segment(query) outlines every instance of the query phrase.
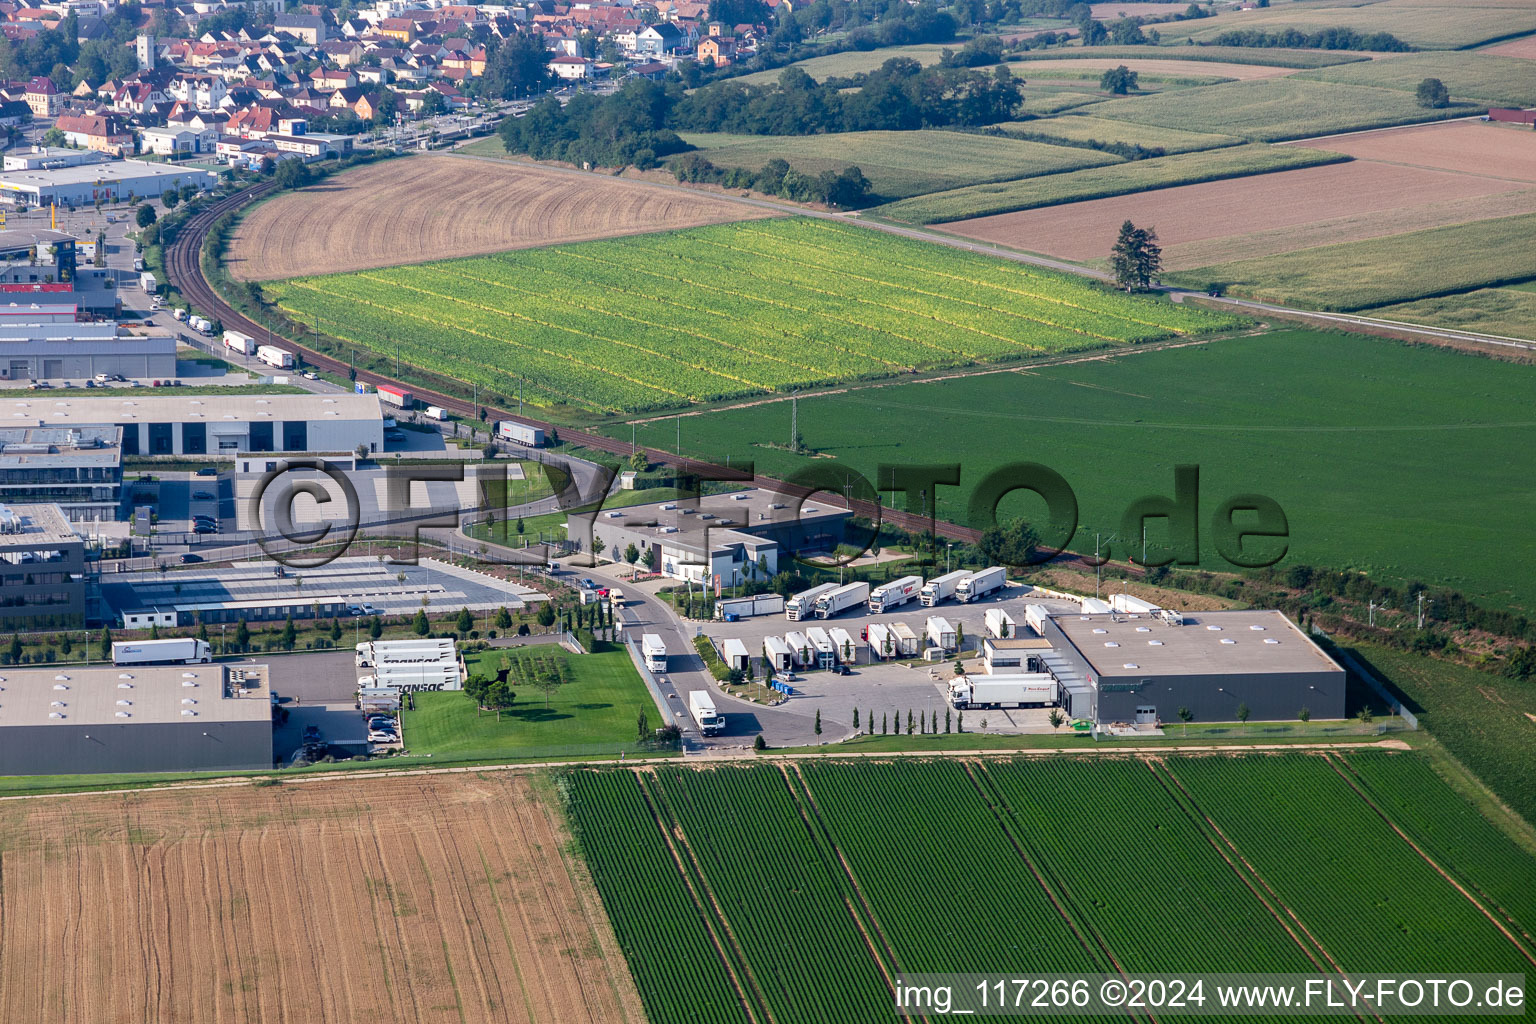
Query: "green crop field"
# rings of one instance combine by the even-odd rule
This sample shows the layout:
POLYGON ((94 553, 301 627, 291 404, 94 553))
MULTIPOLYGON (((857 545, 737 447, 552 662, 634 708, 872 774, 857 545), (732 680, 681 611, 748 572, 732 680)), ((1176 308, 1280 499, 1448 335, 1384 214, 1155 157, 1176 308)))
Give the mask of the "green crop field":
POLYGON ((505 655, 516 679, 528 678, 528 685, 518 685, 515 705, 499 714, 479 712, 474 702, 462 692, 447 691, 416 694, 416 710, 404 712, 403 734, 412 753, 452 759, 533 756, 568 747, 582 748, 609 743, 614 750, 635 744, 638 711, 655 712, 654 703, 626 651, 616 647, 576 657, 556 645, 542 644, 516 649, 493 649, 466 657, 469 673, 496 677, 505 655), (530 672, 557 662, 565 667, 566 679, 548 697, 531 680, 530 672))
POLYGON ((1460 49, 1514 35, 1536 31, 1536 9, 1518 0, 1382 0, 1362 3, 1358 0, 1300 0, 1274 4, 1266 9, 1234 12, 1179 26, 1163 34, 1171 40, 1210 41, 1225 31, 1254 29, 1275 32, 1290 28, 1311 32, 1334 28, 1350 28, 1362 33, 1385 32, 1422 49, 1460 49))
POLYGON ((1237 135, 1257 141, 1278 141, 1464 116, 1478 111, 1474 106, 1456 105, 1440 110, 1419 107, 1414 95, 1402 90, 1282 77, 1221 84, 1194 90, 1114 99, 1094 106, 1095 116, 1192 131, 1237 135))
POLYGON ((771 159, 784 158, 798 171, 813 175, 858 166, 872 184, 874 194, 887 200, 961 187, 973 183, 1016 179, 1120 162, 1120 158, 1098 151, 1002 137, 944 131, 921 130, 913 131, 878 131, 781 137, 708 133, 684 133, 684 140, 704 151, 704 155, 717 166, 759 169, 771 159))
POLYGON ((1045 354, 1228 328, 1240 322, 1233 317, 1112 292, 1067 275, 827 220, 783 219, 641 236, 275 283, 264 288, 282 309, 348 344, 391 355, 446 376, 478 383, 483 394, 523 395, 540 406, 561 404, 605 411, 654 409, 834 381, 873 378, 924 368, 1015 361, 1045 354))
MULTIPOLYGON (((803 60, 791 65, 803 70, 818 82, 830 77, 847 78, 876 70, 888 60, 895 58, 911 58, 926 66, 939 63, 942 49, 959 50, 963 45, 962 41, 948 44, 919 44, 879 48, 867 51, 851 50, 803 60)), ((729 81, 760 86, 776 83, 785 68, 778 68, 735 77, 729 81)))
MULTIPOLYGON (((1388 648, 1359 644, 1350 650, 1405 696, 1404 705, 1419 715, 1422 724, 1437 736, 1449 751, 1515 811, 1536 825, 1536 747, 1531 743, 1536 724, 1536 680, 1520 681, 1439 660, 1388 648)), ((1510 563, 1524 564, 1523 556, 1510 563)))
MULTIPOLYGON (((1171 494, 1173 465, 1200 465, 1202 517, 1228 496, 1256 492, 1273 497, 1289 516, 1289 562, 1361 570, 1396 583, 1419 579, 1455 587, 1488 604, 1536 610, 1536 579, 1509 567, 1536 564, 1536 540, 1528 528, 1528 511, 1536 500, 1536 474, 1529 454, 1536 438, 1528 397, 1536 383, 1536 368, 1346 334, 1288 331, 1168 351, 935 382, 893 385, 798 400, 798 426, 815 459, 764 444, 789 442, 790 404, 779 402, 708 413, 682 422, 683 447, 712 458, 755 459, 758 471, 779 478, 815 466, 854 469, 874 481, 878 464, 961 463, 962 486, 938 488, 938 517, 965 523, 970 490, 993 469, 1018 460, 1041 461, 1063 475, 1077 494, 1081 525, 1072 550, 1093 550, 1094 531, 1117 532, 1123 510, 1142 495, 1171 494)), ((640 442, 670 451, 676 425, 671 420, 639 425, 640 442)), ((1229 568, 1203 535, 1202 560, 1208 568, 1229 568)), ((1021 498, 1006 514, 1040 515, 1021 498)), ((615 424, 611 433, 629 439, 629 424, 615 424)), ((1123 542, 1113 547, 1116 558, 1130 554, 1123 542)))
POLYGON ((1530 278, 1533 267, 1528 251, 1532 230, 1536 230, 1536 213, 1477 221, 1385 237, 1311 248, 1163 275, 1165 279, 1204 288, 1217 283, 1238 295, 1318 309, 1353 310, 1392 305, 1397 319, 1403 304, 1428 296, 1461 292, 1530 278))
MULTIPOLYGON (((1342 161, 1349 158, 1319 149, 1248 144, 1201 152, 1182 153, 1018 181, 978 185, 905 200, 875 208, 876 213, 889 218, 927 224, 972 218, 1155 189, 1258 174, 1342 161)), ((1055 121, 1023 123, 1049 125, 1055 121)))
POLYGON ((997 127, 1020 138, 1037 138, 1044 142, 1053 139, 1081 143, 1090 141, 1138 145, 1148 148, 1161 148, 1170 154, 1238 145, 1242 140, 1233 136, 1176 130, 1147 125, 1140 125, 1083 114, 1005 123, 997 127))
MULTIPOLYGON (((1399 971, 1458 970, 1521 972, 1527 954, 1486 917, 1476 899, 1530 877, 1535 863, 1431 776, 1357 756, 1371 783, 1352 787, 1332 760, 1317 754, 1269 756, 988 761, 817 762, 569 772, 560 779, 573 828, 653 1024, 778 1020, 827 1024, 872 1020, 890 1011, 890 980, 908 973, 1014 971, 1022 959, 1042 973, 1399 971), (1443 809, 1470 830, 1468 839, 1429 846, 1477 896, 1462 894, 1372 808, 1391 815, 1410 800, 1443 809), (1495 859, 1518 857, 1506 880, 1495 859), (1105 868, 1134 863, 1134 880, 1105 868)), ((1423 815, 1409 811, 1405 831, 1415 835, 1423 815)))
MULTIPOLYGON (((1193 62, 1240 63, 1302 69, 1322 67, 1370 59, 1365 54, 1343 51, 1215 46, 1165 45, 1154 49, 1144 46, 1110 46, 1053 48, 1008 55, 1009 63, 1030 63, 1079 58, 1185 60, 1193 62)), ((1027 78, 1030 71, 1026 70, 1021 73, 1027 78)))
POLYGON ((1295 79, 1378 87, 1413 92, 1426 77, 1439 78, 1449 90, 1454 100, 1479 100, 1492 105, 1523 107, 1536 104, 1536 77, 1528 59, 1475 53, 1424 52, 1394 55, 1374 61, 1344 65, 1298 73, 1295 79))
POLYGON ((1480 332, 1511 338, 1536 341, 1536 293, 1516 287, 1482 289, 1371 309, 1371 315, 1404 322, 1480 332))

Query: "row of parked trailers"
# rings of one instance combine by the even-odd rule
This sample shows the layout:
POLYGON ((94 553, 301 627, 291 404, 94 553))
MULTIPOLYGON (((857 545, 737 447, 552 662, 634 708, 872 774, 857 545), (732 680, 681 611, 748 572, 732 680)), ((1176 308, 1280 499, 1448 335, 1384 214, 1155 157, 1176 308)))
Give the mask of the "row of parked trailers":
POLYGON ((951 598, 960 603, 975 601, 1003 587, 1007 577, 1006 567, 996 566, 976 572, 961 570, 948 573, 925 582, 920 576, 905 576, 871 589, 866 581, 841 585, 823 584, 795 595, 784 604, 788 621, 799 621, 811 618, 828 619, 862 606, 875 615, 888 612, 915 599, 924 607, 933 607, 951 598))

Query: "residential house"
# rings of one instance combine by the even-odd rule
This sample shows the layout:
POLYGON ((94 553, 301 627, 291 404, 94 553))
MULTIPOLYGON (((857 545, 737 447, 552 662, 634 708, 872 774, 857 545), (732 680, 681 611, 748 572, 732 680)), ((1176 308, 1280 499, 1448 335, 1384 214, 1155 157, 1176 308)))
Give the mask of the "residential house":
POLYGON ((378 23, 377 31, 383 36, 403 42, 408 44, 414 42, 418 34, 418 27, 416 22, 408 18, 385 18, 378 23))
POLYGON ((590 79, 593 75, 593 62, 587 58, 566 55, 557 57, 549 61, 549 68, 556 77, 564 81, 577 81, 590 79))
POLYGON ((194 154, 215 152, 219 134, 214 128, 198 129, 181 126, 168 126, 159 128, 154 127, 142 129, 140 133, 141 152, 173 157, 180 157, 194 154))
POLYGON ((736 41, 734 37, 710 35, 699 42, 696 52, 697 59, 700 63, 721 66, 729 64, 736 58, 736 41))
POLYGON ((61 106, 62 98, 59 90, 51 80, 43 75, 30 80, 26 88, 25 101, 35 117, 52 117, 58 114, 61 106))
POLYGON ((273 29, 274 33, 285 34, 309 44, 318 46, 326 41, 327 35, 324 18, 309 14, 281 14, 274 19, 273 29))
POLYGON ((182 73, 171 79, 167 89, 168 95, 198 110, 217 110, 223 103, 228 94, 228 89, 223 79, 210 74, 182 73))
POLYGON ((685 44, 685 35, 677 25, 669 22, 659 22, 641 30, 635 34, 634 52, 641 55, 659 57, 670 54, 685 44))
POLYGON ((350 69, 338 69, 318 68, 309 75, 310 82, 316 89, 331 90, 354 87, 359 83, 356 73, 350 69))
POLYGON ((54 126, 63 133, 66 140, 70 145, 118 156, 133 152, 133 139, 131 133, 118 122, 117 118, 108 113, 92 113, 79 115, 60 115, 54 126))

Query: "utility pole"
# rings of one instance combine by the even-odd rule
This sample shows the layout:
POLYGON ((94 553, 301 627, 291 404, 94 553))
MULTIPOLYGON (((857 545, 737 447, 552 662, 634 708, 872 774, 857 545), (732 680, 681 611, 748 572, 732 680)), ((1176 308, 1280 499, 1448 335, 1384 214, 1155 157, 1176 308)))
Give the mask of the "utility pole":
POLYGON ((676 439, 677 454, 680 459, 681 443, 680 439, 681 435, 681 416, 679 415, 676 420, 677 441, 676 439))
POLYGON ((790 444, 792 448, 795 446, 796 438, 799 436, 798 431, 798 396, 792 396, 792 419, 790 444))
POLYGON ((1423 596, 1422 591, 1418 596, 1418 627, 1421 631, 1424 627, 1423 596))
POLYGON ((1374 615, 1375 605, 1373 600, 1368 603, 1368 622, 1370 626, 1374 627, 1374 615))

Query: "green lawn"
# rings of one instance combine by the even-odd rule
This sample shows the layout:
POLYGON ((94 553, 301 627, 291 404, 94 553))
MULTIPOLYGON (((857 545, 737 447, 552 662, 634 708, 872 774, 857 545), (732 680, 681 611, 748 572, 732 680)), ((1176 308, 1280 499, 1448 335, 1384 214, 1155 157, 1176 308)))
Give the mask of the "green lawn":
POLYGON ((1536 71, 1527 59, 1475 53, 1424 52, 1395 55, 1377 60, 1301 72, 1294 77, 1300 79, 1393 89, 1412 93, 1425 78, 1439 78, 1449 90, 1454 100, 1480 100, 1495 105, 1522 107, 1536 104, 1536 71))
POLYGON ((1456 293, 1530 278, 1533 266, 1529 251, 1536 213, 1473 222, 1379 238, 1305 249, 1163 275, 1165 279, 1201 288, 1218 283, 1234 294, 1286 304, 1325 309, 1354 310, 1411 302, 1429 295, 1456 293))
POLYGON ((1282 77, 1221 84, 1199 89, 1117 99, 1094 106, 1095 116, 1185 130, 1236 135, 1258 141, 1276 141, 1321 136, 1341 132, 1437 120, 1477 113, 1477 108, 1459 104, 1439 111, 1420 107, 1411 91, 1282 77))
MULTIPOLYGON (((1346 156, 1307 147, 1272 146, 1256 143, 1200 152, 1184 153, 1009 182, 983 184, 905 200, 875 208, 878 215, 920 223, 951 221, 1215 180, 1252 175, 1342 161, 1346 156)), ((1025 123, 1049 125, 1052 121, 1025 123)))
MULTIPOLYGON (((1073 550, 1093 550, 1094 532, 1118 533, 1125 508, 1144 495, 1171 495, 1175 464, 1199 464, 1202 564, 1213 569, 1231 568, 1213 549, 1208 517, 1229 496, 1257 492, 1277 500, 1289 519, 1288 562, 1356 569, 1399 583, 1415 579, 1453 586, 1490 604, 1536 609, 1536 578, 1522 568, 1536 563, 1536 537, 1528 527, 1536 497, 1536 421, 1529 409, 1536 368, 1346 334, 1286 331, 1179 349, 942 381, 867 388, 798 400, 798 425, 814 459, 762 444, 789 439, 791 404, 779 401, 692 418, 683 441, 697 453, 755 460, 758 471, 779 478, 813 466, 834 476, 849 468, 874 481, 878 464, 961 464, 962 487, 938 487, 938 517, 967 523, 970 491, 986 474, 1009 462, 1039 461, 1062 475, 1077 494, 1080 526, 1073 550)), ((642 442, 670 449, 674 424, 667 420, 639 427, 642 442)), ((1043 507, 1018 496, 1005 500, 1003 514, 1043 518, 1043 507)), ((1123 537, 1112 545, 1117 558, 1130 554, 1123 537)), ((1154 520, 1151 548, 1155 555, 1162 532, 1154 520)), ((628 423, 607 428, 627 440, 628 423)))
POLYGON ((874 194, 886 201, 983 182, 1009 180, 1120 162, 1120 158, 1098 151, 1009 138, 945 131, 921 130, 856 132, 792 137, 740 135, 717 133, 684 133, 683 138, 718 166, 758 170, 771 159, 784 158, 797 170, 812 175, 858 166, 872 184, 874 194))
POLYGON ((659 715, 626 650, 613 644, 588 655, 574 655, 554 645, 535 645, 525 649, 489 650, 466 657, 469 674, 497 675, 503 655, 509 660, 550 658, 565 662, 572 680, 560 686, 546 702, 543 693, 530 686, 519 686, 514 707, 500 715, 480 711, 462 691, 416 694, 416 710, 404 712, 403 735, 412 755, 429 754, 438 759, 540 756, 571 748, 570 753, 597 752, 603 748, 634 749, 637 740, 637 715, 643 710, 656 725, 659 715))

